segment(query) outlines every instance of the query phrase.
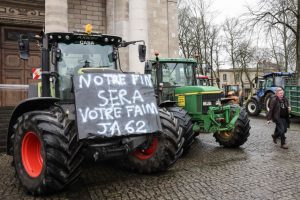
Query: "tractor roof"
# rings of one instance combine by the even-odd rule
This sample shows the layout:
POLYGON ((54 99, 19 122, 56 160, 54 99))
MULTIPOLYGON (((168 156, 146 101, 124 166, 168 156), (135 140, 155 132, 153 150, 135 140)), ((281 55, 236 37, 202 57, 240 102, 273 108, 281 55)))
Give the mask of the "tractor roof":
POLYGON ((220 93, 223 91, 221 90, 217 87, 213 86, 186 86, 184 87, 178 87, 175 89, 177 94, 199 94, 197 93, 210 94, 220 93))
POLYGON ((205 75, 197 75, 196 78, 199 79, 209 79, 209 77, 205 75))
MULTIPOLYGON (((159 62, 163 63, 165 62, 180 63, 197 63, 197 61, 195 59, 191 58, 159 58, 159 62)), ((154 58, 149 60, 151 61, 149 62, 156 63, 156 59, 154 58)))
POLYGON ((75 41, 83 42, 86 41, 103 44, 107 43, 108 44, 112 44, 117 46, 122 43, 122 38, 117 36, 100 34, 101 33, 93 33, 89 34, 82 32, 67 33, 57 32, 52 32, 46 34, 50 42, 54 41, 59 42, 68 43, 72 43, 75 41))
POLYGON ((290 77, 294 75, 294 73, 286 72, 271 72, 273 73, 268 73, 264 74, 263 78, 264 76, 264 78, 276 76, 286 76, 290 77))

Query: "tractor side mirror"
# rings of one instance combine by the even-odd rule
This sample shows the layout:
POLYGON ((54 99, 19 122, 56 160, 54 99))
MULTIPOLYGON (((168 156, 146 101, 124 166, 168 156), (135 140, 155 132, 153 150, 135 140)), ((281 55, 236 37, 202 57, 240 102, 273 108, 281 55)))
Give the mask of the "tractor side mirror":
POLYGON ((152 70, 152 63, 150 61, 146 61, 148 62, 145 62, 145 74, 151 74, 152 70))
POLYGON ((140 45, 142 44, 138 45, 138 49, 139 57, 140 62, 145 62, 146 54, 146 45, 140 45))
POLYGON ((29 40, 28 38, 24 38, 23 39, 24 35, 20 35, 20 39, 18 40, 18 44, 19 48, 20 58, 26 60, 29 58, 29 40))

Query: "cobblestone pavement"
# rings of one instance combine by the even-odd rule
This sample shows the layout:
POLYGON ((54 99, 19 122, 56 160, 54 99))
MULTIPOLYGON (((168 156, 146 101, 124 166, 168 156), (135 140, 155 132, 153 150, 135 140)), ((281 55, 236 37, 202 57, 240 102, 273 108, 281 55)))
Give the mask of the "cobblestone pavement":
MULTIPOLYGON (((80 181, 69 189, 61 193, 46 197, 46 199, 157 199, 248 199, 300 199, 300 120, 294 121, 287 135, 287 141, 289 145, 289 150, 280 149, 279 145, 274 145, 270 136, 274 128, 274 124, 270 125, 266 125, 266 120, 262 117, 257 118, 251 118, 251 134, 247 142, 240 149, 224 149, 217 144, 211 134, 203 134, 197 137, 197 140, 192 147, 191 151, 177 162, 170 170, 165 173, 150 175, 141 175, 125 171, 120 169, 111 163, 102 163, 91 165, 85 168, 80 181)), ((14 170, 10 166, 11 158, 5 155, 0 155, 0 199, 42 199, 29 196, 25 194, 17 179, 14 176, 14 170)))

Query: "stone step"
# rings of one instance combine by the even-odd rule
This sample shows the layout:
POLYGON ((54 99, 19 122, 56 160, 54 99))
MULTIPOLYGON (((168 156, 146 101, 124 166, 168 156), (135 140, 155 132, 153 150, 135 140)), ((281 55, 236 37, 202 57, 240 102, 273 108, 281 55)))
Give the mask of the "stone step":
MULTIPOLYGON (((3 129, 7 129, 9 125, 8 121, 7 123, 1 123, 0 121, 0 130, 3 129)), ((1 132, 0 131, 0 133, 1 133, 1 132)))
POLYGON ((0 107, 0 112, 3 111, 11 111, 15 108, 13 107, 0 107))

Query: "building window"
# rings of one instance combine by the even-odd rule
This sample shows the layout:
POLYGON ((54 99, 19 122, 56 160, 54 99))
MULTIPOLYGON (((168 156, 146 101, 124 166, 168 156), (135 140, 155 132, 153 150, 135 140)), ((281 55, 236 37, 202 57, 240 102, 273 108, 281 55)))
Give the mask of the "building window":
POLYGON ((227 74, 223 74, 223 81, 227 81, 227 74))

